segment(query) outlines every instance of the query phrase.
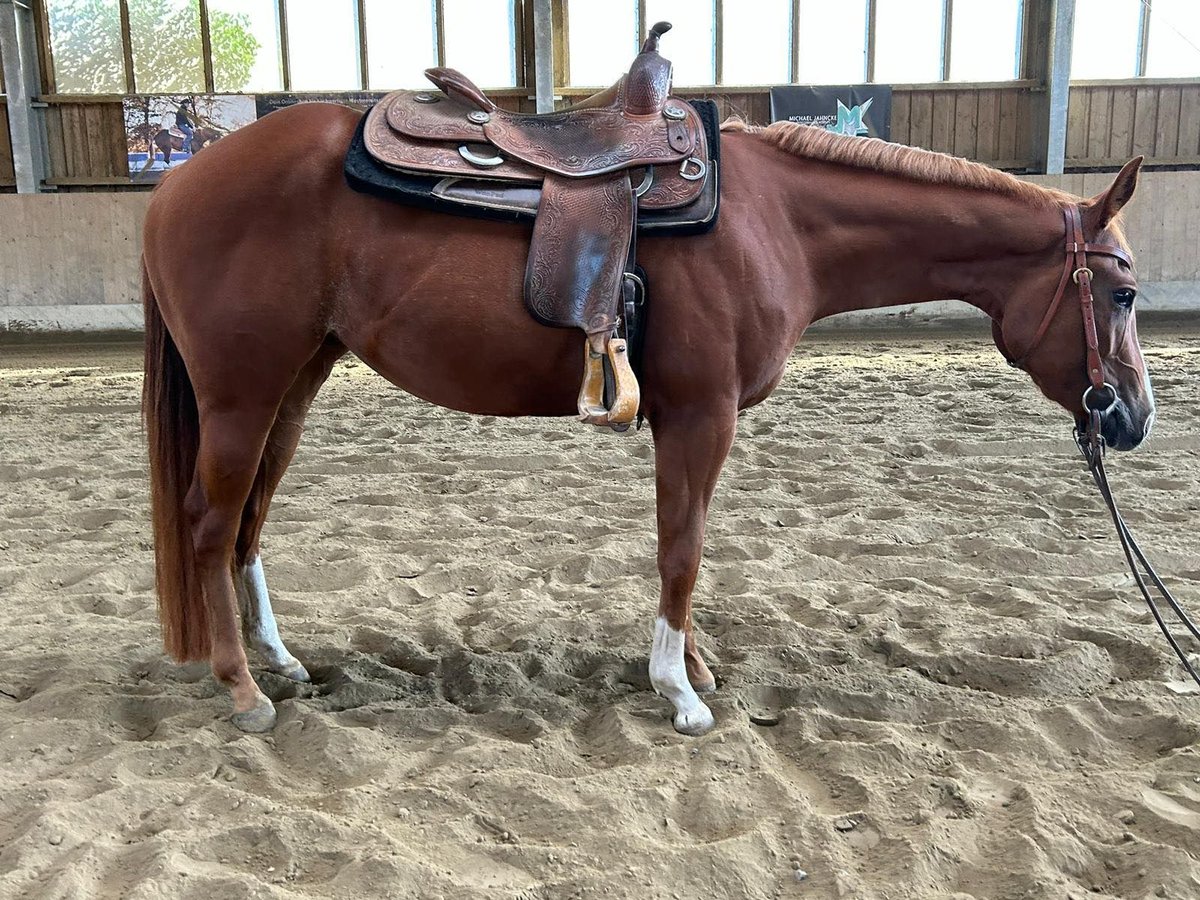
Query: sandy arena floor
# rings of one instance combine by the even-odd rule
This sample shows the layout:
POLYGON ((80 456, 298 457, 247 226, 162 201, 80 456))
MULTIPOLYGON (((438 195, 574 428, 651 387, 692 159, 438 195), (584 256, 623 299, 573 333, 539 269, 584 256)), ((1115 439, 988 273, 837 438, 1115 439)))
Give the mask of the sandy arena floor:
MULTIPOLYGON (((321 395, 266 529, 264 559, 285 638, 317 680, 303 688, 264 673, 260 683, 279 704, 280 726, 267 738, 240 734, 228 723, 229 701, 202 666, 179 668, 162 658, 154 609, 136 346, 0 345, 0 896, 62 898, 860 898, 1200 898, 1200 697, 1170 690, 1182 676, 1133 590, 1104 513, 1069 439, 1069 423, 974 330, 969 334, 829 336, 806 340, 776 396, 745 416, 715 503, 696 603, 702 646, 719 678, 715 732, 697 740, 676 735, 645 674, 656 591, 651 437, 596 434, 566 420, 478 420, 427 406, 389 387, 356 361, 341 364, 321 395)), ((1142 326, 1161 408, 1150 446, 1111 463, 1130 521, 1178 593, 1200 610, 1200 336, 1151 323, 1142 326)))

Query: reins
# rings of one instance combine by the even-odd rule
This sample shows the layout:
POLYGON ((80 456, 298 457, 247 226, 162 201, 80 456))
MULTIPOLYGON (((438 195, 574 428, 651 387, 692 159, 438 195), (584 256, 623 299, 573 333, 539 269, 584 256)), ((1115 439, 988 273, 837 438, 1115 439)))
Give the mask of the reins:
POLYGON ((1191 663, 1170 630, 1138 566, 1139 562, 1150 582, 1169 606, 1181 624, 1185 626, 1196 640, 1200 642, 1200 630, 1168 589, 1146 557, 1120 514, 1109 484, 1104 466, 1104 441, 1099 435, 1100 413, 1094 410, 1089 413, 1089 425, 1084 432, 1076 431, 1076 440, 1098 489, 1111 515, 1119 541, 1136 584, 1159 628, 1191 678, 1200 686, 1200 674, 1191 663))
MULTIPOLYGON (((1087 264, 1087 253, 1111 256, 1130 266, 1131 262, 1125 251, 1113 245, 1089 244, 1084 239, 1079 208, 1073 205, 1063 210, 1066 227, 1065 261, 1062 275, 1055 295, 1025 353, 1018 359, 1010 358, 1000 341, 997 341, 1012 367, 1022 368, 1045 335, 1065 295, 1068 282, 1072 281, 1078 286, 1087 354, 1088 386, 1082 397, 1082 405, 1087 418, 1086 428, 1075 430, 1075 439, 1096 485, 1111 515, 1119 541, 1136 584, 1156 623, 1191 678, 1200 687, 1200 676, 1170 630, 1147 584, 1147 578, 1180 622, 1196 640, 1200 642, 1200 630, 1168 589, 1144 554, 1120 513, 1104 469, 1105 442, 1102 432, 1102 417, 1116 407, 1118 396, 1115 387, 1105 381, 1096 325, 1091 282, 1093 273, 1087 264)), ((993 325, 999 338, 998 322, 993 325)))

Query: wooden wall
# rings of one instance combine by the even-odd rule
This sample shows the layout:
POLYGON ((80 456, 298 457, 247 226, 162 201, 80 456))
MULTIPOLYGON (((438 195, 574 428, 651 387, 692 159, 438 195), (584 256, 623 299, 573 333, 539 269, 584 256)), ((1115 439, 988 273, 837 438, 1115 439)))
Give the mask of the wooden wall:
POLYGON ((892 141, 969 158, 1004 169, 1023 170, 1032 167, 1034 156, 1031 124, 1035 109, 1032 85, 1018 82, 1011 85, 963 86, 933 85, 897 89, 893 92, 892 141))
MULTIPOLYGON (((1071 87, 1066 162, 1068 168, 1091 169, 1117 167, 1135 155, 1145 155, 1152 166, 1200 166, 1200 79, 1147 81, 1138 82, 1080 83, 1071 87)), ((1020 171, 1032 168, 1036 155, 1036 117, 1040 112, 1044 91, 1033 81, 988 85, 929 84, 898 87, 893 91, 892 140, 980 161, 1001 168, 1020 171)), ((769 99, 764 92, 711 95, 683 91, 686 96, 709 96, 718 101, 723 114, 736 114, 756 124, 769 121, 769 99)))
MULTIPOLYGON (((1125 229, 1134 251, 1137 275, 1140 282, 1159 284, 1174 282, 1192 285, 1187 295, 1194 301, 1200 296, 1194 287, 1200 282, 1200 254, 1195 251, 1200 245, 1200 217, 1195 213, 1200 207, 1200 171, 1153 171, 1142 174, 1133 199, 1122 214, 1125 229)), ((1078 196, 1093 197, 1107 189, 1112 183, 1113 173, 1088 172, 1053 176, 1043 175, 1029 176, 1025 179, 1045 186, 1060 188, 1078 196)), ((1153 311, 1155 298, 1151 293, 1149 309, 1153 311)))
POLYGON ((0 188, 11 187, 15 186, 15 176, 8 125, 7 110, 7 105, 4 98, 0 98, 0 188))
MULTIPOLYGON (((1134 155, 1144 154, 1151 165, 1200 167, 1200 80, 1142 80, 1137 82, 1079 83, 1071 88, 1067 153, 1067 169, 1094 169, 1118 166, 1134 155)), ((1044 104, 1044 91, 1032 80, 1000 84, 933 84, 896 87, 893 94, 892 140, 961 156, 1013 171, 1031 171, 1036 155, 1037 118, 1044 104)), ((46 120, 50 154, 50 185, 64 190, 106 188, 145 189, 129 185, 121 102, 115 98, 80 99, 54 94, 47 99, 46 120)), ((737 115, 757 125, 769 122, 769 96, 765 89, 718 93, 681 89, 681 96, 714 98, 724 116, 737 115)), ((0 105, 0 188, 13 184, 12 164, 2 100, 0 105)), ((515 95, 501 98, 505 106, 530 106, 515 95)), ((567 90, 570 100, 583 92, 567 90)))
POLYGON ((1111 83, 1082 83, 1071 86, 1068 118, 1067 165, 1088 168, 1120 165, 1133 156, 1145 155, 1149 162, 1200 165, 1200 79, 1174 79, 1111 83))
MULTIPOLYGON (((1020 170, 1030 168, 1034 159, 1031 122, 1035 110, 1033 82, 1015 82, 1001 85, 935 84, 896 87, 893 92, 892 128, 891 137, 893 141, 970 158, 1002 168, 1020 170)), ((764 124, 770 121, 769 94, 764 90, 716 94, 683 89, 678 94, 690 98, 702 97, 715 100, 723 117, 736 115, 753 124, 764 124)))
POLYGON ((61 187, 129 183, 125 130, 121 102, 73 102, 56 97, 46 110, 46 124, 50 162, 48 184, 61 187))

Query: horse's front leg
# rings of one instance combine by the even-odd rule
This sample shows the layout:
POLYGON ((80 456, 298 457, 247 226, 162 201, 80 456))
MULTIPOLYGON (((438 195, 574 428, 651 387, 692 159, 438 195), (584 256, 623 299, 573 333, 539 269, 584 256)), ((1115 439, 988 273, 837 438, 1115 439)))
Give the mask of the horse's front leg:
POLYGON ((736 412, 732 407, 723 413, 709 409, 687 412, 676 410, 656 415, 652 423, 656 452, 657 511, 659 543, 658 564, 661 580, 661 594, 650 659, 650 680, 656 692, 670 701, 675 709, 674 728, 681 733, 697 735, 707 732, 715 723, 711 712, 696 692, 715 690, 715 680, 696 649, 691 620, 691 599, 701 559, 708 507, 722 466, 731 446, 736 427, 736 412))

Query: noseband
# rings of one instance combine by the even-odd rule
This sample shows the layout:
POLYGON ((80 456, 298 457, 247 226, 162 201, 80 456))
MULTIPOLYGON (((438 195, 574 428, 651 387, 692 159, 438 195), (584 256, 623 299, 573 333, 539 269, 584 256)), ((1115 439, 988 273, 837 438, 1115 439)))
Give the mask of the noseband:
POLYGON ((1093 273, 1087 264, 1087 253, 1113 257, 1130 266, 1131 261, 1127 253, 1117 246, 1087 243, 1084 238, 1079 208, 1073 205, 1063 210, 1066 229, 1065 260, 1058 288, 1030 344, 1020 358, 1011 357, 1004 343, 999 322, 993 319, 993 332, 997 345, 1011 366, 1022 369, 1045 335, 1065 295, 1069 280, 1078 286, 1087 356, 1086 362, 1089 385, 1082 396, 1082 405, 1087 418, 1086 428, 1076 430, 1075 438, 1114 523, 1119 541, 1134 579, 1155 621, 1191 678, 1200 686, 1200 676, 1172 633, 1149 590, 1148 581, 1166 602, 1181 624, 1200 642, 1200 631, 1168 589, 1146 557, 1120 514, 1104 468, 1104 440, 1101 432, 1103 416, 1115 408, 1118 398, 1116 388, 1104 380, 1103 363, 1100 355, 1091 284, 1093 273))

